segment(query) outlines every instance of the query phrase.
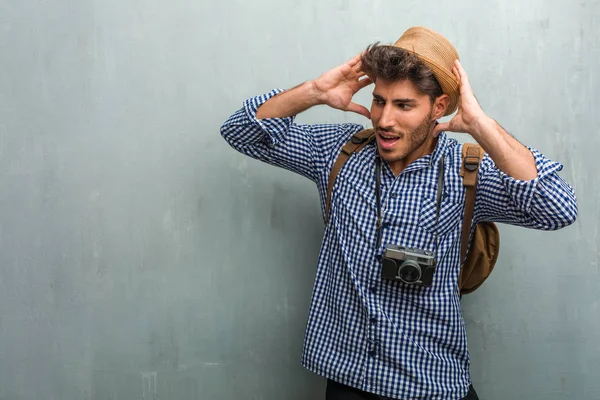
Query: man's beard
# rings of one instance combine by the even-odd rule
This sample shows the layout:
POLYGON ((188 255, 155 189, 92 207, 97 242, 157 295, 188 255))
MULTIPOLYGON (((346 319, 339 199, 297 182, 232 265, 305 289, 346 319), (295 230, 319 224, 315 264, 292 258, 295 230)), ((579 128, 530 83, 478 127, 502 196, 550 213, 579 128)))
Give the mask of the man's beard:
POLYGON ((404 150, 402 154, 390 154, 385 151, 380 155, 386 162, 391 163, 403 160, 410 154, 424 144, 435 125, 435 121, 431 121, 433 109, 415 129, 408 133, 401 133, 401 139, 408 138, 408 147, 404 150))

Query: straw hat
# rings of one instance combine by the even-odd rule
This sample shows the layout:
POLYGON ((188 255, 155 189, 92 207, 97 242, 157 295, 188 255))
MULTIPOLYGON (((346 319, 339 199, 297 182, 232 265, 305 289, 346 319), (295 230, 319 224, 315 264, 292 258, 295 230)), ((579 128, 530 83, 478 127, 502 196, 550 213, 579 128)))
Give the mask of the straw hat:
POLYGON ((457 51, 451 43, 445 38, 439 34, 425 27, 411 27, 394 43, 394 46, 413 52, 426 66, 430 68, 438 81, 444 93, 450 97, 450 102, 445 116, 452 114, 457 109, 459 98, 459 82, 453 73, 454 61, 459 59, 457 51))

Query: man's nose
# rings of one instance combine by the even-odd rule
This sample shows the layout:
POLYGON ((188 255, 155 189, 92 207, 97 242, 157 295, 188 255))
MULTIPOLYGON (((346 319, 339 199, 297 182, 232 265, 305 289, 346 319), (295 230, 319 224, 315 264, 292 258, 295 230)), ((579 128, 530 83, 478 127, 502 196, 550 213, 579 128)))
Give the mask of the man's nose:
POLYGON ((387 105, 383 108, 379 122, 379 127, 384 129, 388 129, 394 126, 395 124, 392 111, 390 105, 387 105))

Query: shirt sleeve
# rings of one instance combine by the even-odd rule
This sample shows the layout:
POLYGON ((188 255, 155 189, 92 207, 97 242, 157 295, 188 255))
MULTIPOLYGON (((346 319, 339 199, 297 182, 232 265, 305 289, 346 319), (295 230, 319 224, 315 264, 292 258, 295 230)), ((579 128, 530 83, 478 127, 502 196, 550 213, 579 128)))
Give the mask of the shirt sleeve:
POLYGON ((485 221, 505 223, 537 229, 548 230, 556 230, 571 224, 576 220, 578 209, 576 198, 573 188, 558 175, 558 171, 562 170, 563 166, 544 157, 539 151, 530 148, 536 163, 538 176, 532 180, 522 180, 514 179, 497 168, 492 159, 486 154, 482 162, 478 178, 477 196, 474 217, 476 222, 485 221))
POLYGON ((257 119, 256 112, 260 106, 283 90, 277 89, 266 94, 248 99, 243 103, 243 107, 231 116, 221 127, 221 135, 234 149, 255 159, 292 171, 317 182, 320 172, 324 170, 333 156, 337 156, 334 151, 346 142, 352 134, 362 129, 361 125, 353 124, 341 124, 299 125, 294 123, 295 117, 279 118, 257 119))

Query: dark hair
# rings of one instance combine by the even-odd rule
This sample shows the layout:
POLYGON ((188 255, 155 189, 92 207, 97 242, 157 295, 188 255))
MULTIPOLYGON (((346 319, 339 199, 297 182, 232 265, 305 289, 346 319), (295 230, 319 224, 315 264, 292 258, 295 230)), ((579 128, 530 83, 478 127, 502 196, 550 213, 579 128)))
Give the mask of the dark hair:
POLYGON ((395 82, 408 80, 414 84, 418 92, 429 96, 432 103, 436 100, 435 99, 443 94, 442 88, 430 68, 420 61, 416 54, 397 47, 376 43, 369 46, 361 57, 362 67, 363 71, 374 81, 380 79, 390 82, 395 82))

